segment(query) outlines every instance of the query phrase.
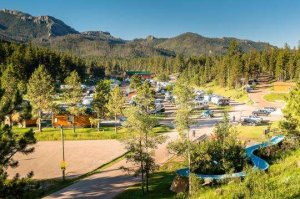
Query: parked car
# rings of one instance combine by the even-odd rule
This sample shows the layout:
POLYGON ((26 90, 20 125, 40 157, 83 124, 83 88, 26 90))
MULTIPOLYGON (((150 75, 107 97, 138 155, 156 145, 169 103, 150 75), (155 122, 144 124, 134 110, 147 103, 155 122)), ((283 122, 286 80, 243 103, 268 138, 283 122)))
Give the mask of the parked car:
POLYGON ((252 115, 259 116, 267 116, 271 113, 267 110, 263 109, 259 109, 257 110, 252 112, 252 115))
POLYGON ((148 114, 156 114, 165 112, 165 108, 163 107, 164 108, 155 109, 148 111, 148 114))
POLYGON ((247 117, 243 119, 242 124, 245 125, 249 125, 253 126, 258 125, 262 122, 261 121, 256 119, 252 117, 247 117))
POLYGON ((201 116, 205 118, 210 118, 214 117, 214 112, 211 110, 206 110, 202 112, 201 116))
POLYGON ((258 122, 263 122, 263 118, 253 115, 249 115, 251 116, 247 117, 258 122))
POLYGON ((264 107, 264 109, 270 112, 273 112, 277 110, 276 107, 264 107))
POLYGON ((251 124, 251 123, 255 124, 259 124, 263 122, 263 119, 260 117, 252 115, 249 116, 244 118, 243 121, 245 123, 251 124))

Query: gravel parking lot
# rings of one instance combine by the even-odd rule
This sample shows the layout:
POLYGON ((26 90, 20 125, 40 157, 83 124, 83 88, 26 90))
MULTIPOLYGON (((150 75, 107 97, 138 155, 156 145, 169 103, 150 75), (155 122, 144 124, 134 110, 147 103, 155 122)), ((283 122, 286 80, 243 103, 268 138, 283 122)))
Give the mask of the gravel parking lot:
MULTIPOLYGON (((124 145, 118 141, 114 140, 86 140, 82 141, 65 141, 65 156, 67 168, 66 171, 66 176, 70 179, 88 172, 108 162, 125 153, 124 145)), ((11 168, 7 171, 12 178, 14 174, 18 173, 22 176, 25 176, 28 172, 33 171, 34 173, 33 179, 49 179, 61 177, 61 172, 60 165, 62 158, 62 145, 60 141, 40 141, 35 146, 35 151, 29 155, 17 154, 13 158, 19 161, 19 166, 13 169, 11 168)))

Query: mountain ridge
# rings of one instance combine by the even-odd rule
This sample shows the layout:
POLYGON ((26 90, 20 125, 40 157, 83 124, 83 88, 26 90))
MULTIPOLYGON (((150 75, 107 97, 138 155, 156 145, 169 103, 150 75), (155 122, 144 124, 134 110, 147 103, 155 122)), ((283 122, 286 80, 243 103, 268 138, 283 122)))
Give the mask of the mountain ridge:
POLYGON ((232 40, 236 41, 241 50, 246 52, 252 50, 262 50, 267 47, 274 47, 265 42, 255 42, 250 40, 240 39, 230 37, 216 38, 205 37, 197 33, 189 32, 183 33, 174 37, 166 38, 161 38, 150 35, 145 38, 138 38, 130 40, 126 40, 112 36, 109 32, 99 31, 88 31, 80 32, 69 26, 59 19, 48 15, 42 16, 33 16, 29 14, 18 11, 5 9, 0 11, 0 39, 26 43, 30 42, 36 45, 50 48, 61 51, 68 51, 83 56, 97 56, 120 57, 138 57, 161 56, 174 56, 177 54, 182 54, 189 56, 204 54, 213 54, 217 55, 226 53, 232 40))

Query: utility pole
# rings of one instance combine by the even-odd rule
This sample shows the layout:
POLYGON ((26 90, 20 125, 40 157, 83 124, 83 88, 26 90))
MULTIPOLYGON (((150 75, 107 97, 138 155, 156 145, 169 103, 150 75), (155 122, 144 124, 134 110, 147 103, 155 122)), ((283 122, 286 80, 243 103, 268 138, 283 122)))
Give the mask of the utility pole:
POLYGON ((64 137, 63 126, 61 126, 61 133, 62 149, 62 160, 61 164, 62 176, 63 181, 65 181, 65 173, 66 165, 65 161, 64 146, 64 137))

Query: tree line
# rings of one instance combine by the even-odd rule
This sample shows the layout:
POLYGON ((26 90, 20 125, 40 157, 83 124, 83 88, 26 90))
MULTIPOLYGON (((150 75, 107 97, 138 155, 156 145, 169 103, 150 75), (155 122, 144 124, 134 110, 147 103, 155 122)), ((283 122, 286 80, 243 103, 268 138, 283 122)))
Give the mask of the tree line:
POLYGON ((158 56, 146 58, 132 58, 128 59, 99 57, 93 59, 97 64, 105 69, 105 74, 114 76, 120 74, 124 71, 129 70, 146 70, 151 72, 165 80, 167 75, 174 73, 184 73, 187 77, 191 79, 193 84, 198 85, 202 85, 213 81, 223 87, 230 87, 232 88, 241 87, 243 83, 240 78, 244 78, 244 82, 256 78, 259 74, 264 73, 268 74, 272 78, 281 81, 296 80, 300 80, 300 48, 292 49, 287 45, 283 48, 267 47, 262 51, 252 50, 248 52, 244 52, 238 47, 237 43, 233 41, 230 46, 226 54, 220 55, 203 55, 188 57, 179 54, 174 57, 166 57, 158 56))
POLYGON ((16 74, 18 80, 27 82, 36 68, 40 65, 44 65, 47 70, 50 74, 53 79, 61 81, 65 79, 72 71, 76 70, 82 79, 85 75, 88 67, 86 61, 76 56, 64 53, 55 52, 45 48, 41 48, 30 45, 12 43, 8 42, 0 41, 0 73, 3 74, 8 67, 11 66, 16 74))

